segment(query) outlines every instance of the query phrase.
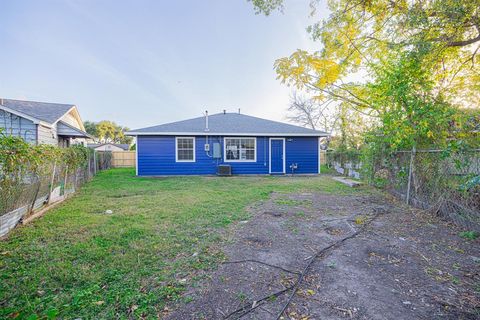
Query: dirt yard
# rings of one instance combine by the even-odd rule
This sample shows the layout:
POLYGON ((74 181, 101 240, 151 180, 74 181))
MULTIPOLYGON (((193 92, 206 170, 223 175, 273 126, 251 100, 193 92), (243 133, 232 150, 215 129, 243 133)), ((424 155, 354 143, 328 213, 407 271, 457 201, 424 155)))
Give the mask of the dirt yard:
POLYGON ((276 319, 286 305, 282 319, 478 319, 480 314, 480 248, 478 240, 468 240, 460 237, 458 228, 438 218, 404 206, 394 200, 372 195, 335 195, 320 193, 299 193, 291 194, 273 193, 270 199, 250 208, 252 215, 251 220, 239 222, 230 235, 230 241, 221 248, 227 259, 198 286, 190 288, 184 295, 188 303, 166 308, 165 313, 168 319, 276 319), (300 277, 302 281, 295 287, 300 277))

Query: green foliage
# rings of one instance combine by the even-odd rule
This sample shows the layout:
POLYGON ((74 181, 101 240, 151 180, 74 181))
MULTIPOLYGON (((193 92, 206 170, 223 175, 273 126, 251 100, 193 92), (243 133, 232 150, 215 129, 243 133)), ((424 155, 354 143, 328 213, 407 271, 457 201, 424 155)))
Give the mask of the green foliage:
POLYGON ((74 170, 82 166, 86 165, 90 149, 77 145, 67 148, 61 148, 50 145, 33 145, 26 142, 22 139, 18 137, 7 135, 0 131, 0 213, 3 213, 15 206, 15 201, 21 198, 22 193, 28 184, 26 181, 38 180, 41 177, 51 173, 52 168, 55 162, 60 166, 67 165, 69 170, 74 170))
POLYGON ((350 162, 358 163, 360 159, 360 150, 339 148, 338 149, 330 151, 327 152, 327 160, 329 165, 332 166, 334 162, 338 163, 343 166, 347 163, 350 162))
POLYGON ((119 125, 112 121, 104 120, 97 123, 89 121, 84 122, 86 130, 89 134, 97 138, 99 141, 104 142, 120 143, 125 144, 130 144, 132 140, 132 137, 127 136, 126 137, 124 133, 130 129, 119 125))
POLYGON ((460 232, 460 237, 470 240, 474 240, 478 238, 479 237, 479 233, 474 231, 463 231, 465 232, 460 232))
POLYGON ((430 66, 424 60, 425 53, 411 52, 402 55, 377 68, 377 76, 375 82, 368 84, 369 92, 373 106, 376 110, 380 110, 379 115, 380 125, 375 128, 375 133, 369 137, 381 144, 392 151, 410 149, 414 146, 418 148, 431 146, 446 147, 447 139, 450 135, 450 122, 454 119, 455 109, 443 100, 442 96, 434 93, 434 82, 430 73, 430 66))
POLYGON ((73 169, 83 167, 87 164, 87 161, 89 157, 89 153, 93 151, 80 145, 74 145, 68 148, 64 148, 60 149, 62 157, 62 161, 67 164, 69 168, 73 169))
POLYGON ((477 175, 473 177, 468 179, 466 182, 460 185, 459 190, 464 191, 468 191, 466 192, 476 189, 474 188, 478 188, 480 191, 480 175, 477 175))
POLYGON ((330 166, 326 164, 322 164, 320 170, 321 174, 335 174, 335 170, 330 166))
POLYGON ((266 16, 270 15, 273 11, 278 10, 282 11, 283 9, 283 0, 247 0, 247 1, 252 3, 254 7, 256 14, 260 14, 262 13, 266 15, 266 16))
POLYGON ((0 172, 2 177, 21 171, 30 165, 30 155, 32 150, 31 146, 19 137, 12 136, 4 134, 3 131, 0 131, 0 166, 1 170, 0 172))
POLYGON ((40 174, 46 164, 52 164, 53 162, 66 163, 71 168, 77 168, 86 164, 90 150, 80 145, 74 145, 68 148, 61 148, 50 145, 33 145, 26 142, 21 138, 4 134, 0 130, 0 175, 2 181, 10 179, 21 178, 19 174, 26 172, 34 174, 40 174))
MULTIPOLYGON (((435 76, 435 87, 438 92, 446 97, 450 103, 466 102, 479 107, 480 83, 479 64, 475 62, 480 37, 479 0, 394 1, 386 0, 367 1, 335 0, 327 2, 330 12, 329 18, 314 23, 308 29, 313 39, 320 41, 322 45, 322 51, 310 53, 299 50, 287 58, 279 59, 276 64, 279 76, 282 80, 302 86, 308 85, 317 92, 331 96, 359 107, 370 107, 369 101, 364 94, 362 84, 346 80, 346 76, 353 74, 360 70, 367 72, 369 77, 375 77, 375 66, 393 56, 407 52, 429 50, 429 56, 424 58, 431 66, 430 73, 435 76)), ((253 1, 256 12, 270 13, 274 9, 282 8, 284 1, 273 0, 253 1)), ((313 18, 318 4, 323 2, 313 0, 310 4, 313 18)))
POLYGON ((98 137, 98 135, 97 126, 95 122, 89 121, 84 121, 84 126, 87 133, 94 137, 98 137))
MULTIPOLYGON (((370 128, 365 136, 369 148, 392 152, 396 150, 424 147, 448 147, 452 144, 479 145, 478 133, 472 135, 469 123, 473 117, 466 118, 461 115, 465 107, 471 108, 477 116, 480 105, 480 65, 477 54, 480 49, 480 21, 479 16, 480 0, 392 1, 387 0, 369 1, 336 0, 327 2, 331 13, 328 18, 313 24, 308 29, 314 39, 322 43, 318 52, 309 52, 299 49, 287 57, 278 59, 275 63, 277 77, 284 83, 307 91, 324 104, 332 102, 340 103, 356 112, 354 118, 363 120, 370 128), (358 78, 361 71, 362 81, 351 81, 358 78)), ((272 1, 264 0, 254 4, 257 11, 267 13, 282 5, 284 1, 272 1)), ((338 146, 348 146, 346 126, 342 126, 336 134, 341 136, 338 146)), ((319 1, 311 1, 314 10, 319 1)))

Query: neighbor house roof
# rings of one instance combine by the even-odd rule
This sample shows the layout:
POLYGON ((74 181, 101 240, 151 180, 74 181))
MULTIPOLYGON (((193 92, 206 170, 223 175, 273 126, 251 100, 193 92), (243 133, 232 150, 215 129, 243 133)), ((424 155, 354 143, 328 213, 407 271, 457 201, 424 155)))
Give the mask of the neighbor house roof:
POLYGON ((57 134, 60 136, 74 137, 83 138, 93 138, 92 136, 85 132, 69 124, 62 121, 59 121, 57 125, 57 134))
POLYGON ((129 150, 130 147, 129 144, 125 144, 107 143, 96 143, 92 144, 88 144, 87 147, 95 149, 102 146, 107 145, 112 145, 121 148, 126 151, 129 150))
POLYGON ((64 115, 76 106, 69 104, 64 104, 50 103, 30 101, 16 100, 10 99, 0 99, 0 105, 6 108, 17 112, 21 115, 25 115, 38 120, 42 121, 51 125, 55 123, 64 115))
POLYGON ((262 135, 271 136, 328 136, 329 134, 323 131, 314 130, 281 122, 273 121, 255 117, 237 113, 219 113, 208 116, 208 131, 206 128, 206 117, 201 117, 170 123, 144 128, 133 130, 126 133, 130 135, 219 135, 258 136, 262 135))

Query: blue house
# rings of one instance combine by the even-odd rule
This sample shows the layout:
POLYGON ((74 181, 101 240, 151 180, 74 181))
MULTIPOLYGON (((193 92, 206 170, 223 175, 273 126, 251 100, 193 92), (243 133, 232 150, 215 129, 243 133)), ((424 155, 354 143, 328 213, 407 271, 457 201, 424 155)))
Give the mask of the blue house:
POLYGON ((319 174, 320 138, 329 135, 324 132, 236 113, 223 112, 218 114, 150 127, 129 131, 128 135, 136 137, 137 176, 189 175, 211 175, 222 173, 238 175, 247 174, 284 174, 293 172, 300 174, 319 174))

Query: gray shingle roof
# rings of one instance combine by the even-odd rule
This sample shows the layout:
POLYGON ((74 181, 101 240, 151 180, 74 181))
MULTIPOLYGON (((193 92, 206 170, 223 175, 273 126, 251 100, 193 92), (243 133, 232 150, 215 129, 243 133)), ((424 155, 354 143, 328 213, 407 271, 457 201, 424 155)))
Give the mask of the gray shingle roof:
POLYGON ((208 116, 209 130, 205 131, 205 117, 201 117, 170 123, 130 131, 126 134, 133 135, 162 135, 181 134, 186 135, 190 134, 203 135, 276 135, 294 135, 298 136, 302 135, 311 136, 328 136, 326 132, 315 130, 293 125, 264 119, 237 113, 219 113, 208 116))
POLYGON ((67 104, 47 103, 43 102, 27 101, 8 99, 1 99, 0 103, 4 106, 15 111, 20 112, 24 114, 47 123, 52 124, 56 122, 59 119, 75 105, 67 104))

